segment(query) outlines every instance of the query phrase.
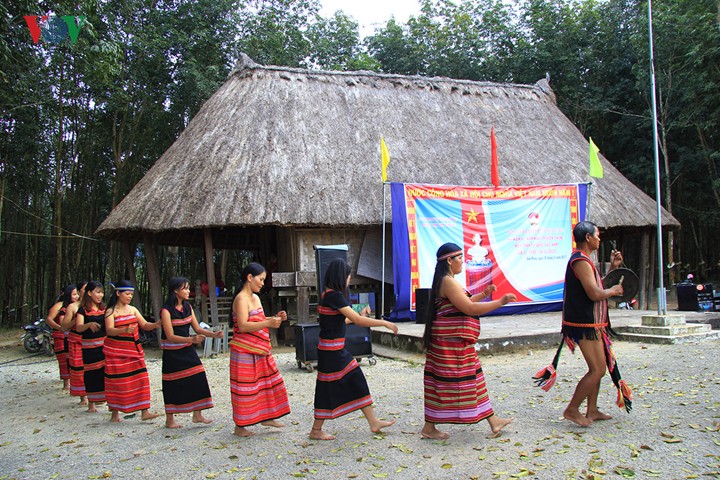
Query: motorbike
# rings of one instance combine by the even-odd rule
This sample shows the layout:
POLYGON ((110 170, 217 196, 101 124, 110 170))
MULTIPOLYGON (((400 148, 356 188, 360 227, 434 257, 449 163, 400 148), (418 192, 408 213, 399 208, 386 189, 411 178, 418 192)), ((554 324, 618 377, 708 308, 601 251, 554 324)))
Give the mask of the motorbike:
POLYGON ((159 338, 158 334, 155 330, 151 331, 146 331, 142 329, 139 329, 139 338, 140 344, 144 347, 151 347, 155 348, 159 346, 159 338))
POLYGON ((50 356, 54 354, 54 347, 51 327, 46 323, 45 319, 41 318, 30 324, 26 325, 22 327, 24 331, 21 338, 24 347, 27 352, 32 353, 44 352, 45 354, 50 356))

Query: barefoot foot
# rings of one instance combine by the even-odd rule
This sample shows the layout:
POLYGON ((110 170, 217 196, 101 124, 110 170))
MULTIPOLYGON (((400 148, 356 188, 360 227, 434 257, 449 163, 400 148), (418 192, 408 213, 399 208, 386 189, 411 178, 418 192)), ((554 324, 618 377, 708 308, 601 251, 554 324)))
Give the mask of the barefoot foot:
POLYGON ((88 405, 88 402, 86 397, 85 396, 81 396, 80 398, 79 405, 83 406, 88 405))
POLYGON ((120 423, 121 421, 121 419, 118 411, 112 411, 112 413, 110 421, 112 423, 120 423))
POLYGON ((596 411, 588 411, 585 416, 588 420, 592 421, 599 420, 608 420, 612 419, 612 416, 604 413, 598 410, 594 410, 596 411))
POLYGON ((282 428, 286 426, 285 425, 275 420, 269 420, 271 421, 267 421, 261 422, 261 425, 266 426, 278 428, 282 428))
POLYGON ((166 428, 170 428, 173 429, 182 428, 182 425, 174 421, 168 422, 170 421, 166 421, 166 428))
POLYGON ((234 435, 241 437, 250 437, 254 435, 254 432, 250 431, 244 427, 242 427, 236 426, 233 432, 234 435))
POLYGON ((420 433, 422 439, 445 440, 449 438, 449 434, 445 432, 439 430, 433 427, 432 429, 423 429, 420 433))
POLYGON ((503 418, 496 416, 498 415, 494 415, 488 418, 488 421, 491 427, 492 435, 498 436, 503 428, 510 424, 515 418, 503 418))
POLYGON ((310 431, 309 438, 311 439, 325 441, 334 440, 336 437, 333 435, 328 434, 322 431, 322 429, 311 428, 311 433, 310 431))
POLYGON ((201 414, 198 413, 193 415, 192 422, 195 423, 209 424, 213 422, 213 420, 205 417, 201 414))
POLYGON ((379 420, 372 424, 370 428, 371 432, 376 433, 381 433, 382 429, 393 425, 396 421, 395 420, 387 421, 381 421, 379 420))
POLYGON ((141 419, 142 421, 146 421, 154 419, 160 416, 160 415, 156 413, 150 412, 146 410, 142 412, 141 419))
POLYGON ((592 422, 592 420, 587 418, 581 414, 578 410, 566 410, 562 413, 564 418, 571 421, 579 426, 584 427, 588 427, 592 422))

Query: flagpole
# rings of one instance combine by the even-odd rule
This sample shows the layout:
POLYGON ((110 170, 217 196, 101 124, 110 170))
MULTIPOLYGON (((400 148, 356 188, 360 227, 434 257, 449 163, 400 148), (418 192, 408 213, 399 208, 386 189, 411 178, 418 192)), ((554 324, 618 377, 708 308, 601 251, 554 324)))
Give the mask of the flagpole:
POLYGON ((652 19, 652 1, 648 0, 649 42, 650 70, 652 107, 654 158, 655 163, 657 218, 657 246, 658 270, 657 307, 658 315, 667 315, 666 295, 664 284, 663 244, 662 231, 660 174, 658 144, 657 112, 656 99, 656 90, 654 66, 653 40, 652 19))
POLYGON ((386 239, 386 188, 387 182, 383 182, 382 194, 383 196, 383 203, 381 219, 382 223, 382 250, 381 283, 381 313, 380 318, 382 319, 384 316, 385 283, 385 279, 386 239))

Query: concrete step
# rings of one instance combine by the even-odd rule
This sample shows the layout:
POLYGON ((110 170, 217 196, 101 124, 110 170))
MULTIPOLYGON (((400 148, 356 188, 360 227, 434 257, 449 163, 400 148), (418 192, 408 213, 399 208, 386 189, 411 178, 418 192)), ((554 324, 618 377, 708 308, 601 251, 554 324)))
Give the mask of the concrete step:
POLYGON ((698 334, 711 331, 712 329, 710 325, 702 324, 681 324, 683 325, 661 326, 635 325, 623 327, 621 330, 628 333, 655 335, 673 336, 692 334, 698 334))
POLYGON ((668 315, 643 315, 641 321, 641 325, 664 327, 676 325, 682 325, 686 323, 686 319, 685 315, 679 314, 670 314, 668 315))
POLYGON ((720 330, 708 331, 708 332, 669 336, 665 335, 659 335, 632 333, 625 332, 623 327, 618 333, 619 340, 626 341, 632 341, 644 343, 667 344, 674 344, 715 339, 720 338, 720 330))

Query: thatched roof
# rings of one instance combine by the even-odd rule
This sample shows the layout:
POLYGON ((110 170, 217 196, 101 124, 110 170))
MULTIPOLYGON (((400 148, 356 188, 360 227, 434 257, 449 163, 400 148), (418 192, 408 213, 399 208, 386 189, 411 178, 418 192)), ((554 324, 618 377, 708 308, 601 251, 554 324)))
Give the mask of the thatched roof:
MULTIPOLYGON (((532 86, 359 72, 327 72, 258 65, 244 55, 226 82, 204 105, 180 136, 99 227, 96 234, 115 239, 138 239, 143 231, 156 233, 165 238, 194 236, 203 228, 225 228, 266 225, 342 226, 376 225, 381 223, 382 189, 380 180, 379 139, 383 135, 392 155, 387 177, 389 181, 464 185, 490 185, 490 129, 494 125, 498 146, 501 185, 537 185, 588 181, 588 142, 556 105, 554 94, 544 79, 532 86)), ((601 157, 606 177, 595 181, 592 190, 592 219, 602 227, 644 227, 656 224, 656 203, 601 157)), ((664 211, 664 225, 677 228, 678 222, 664 211)))

